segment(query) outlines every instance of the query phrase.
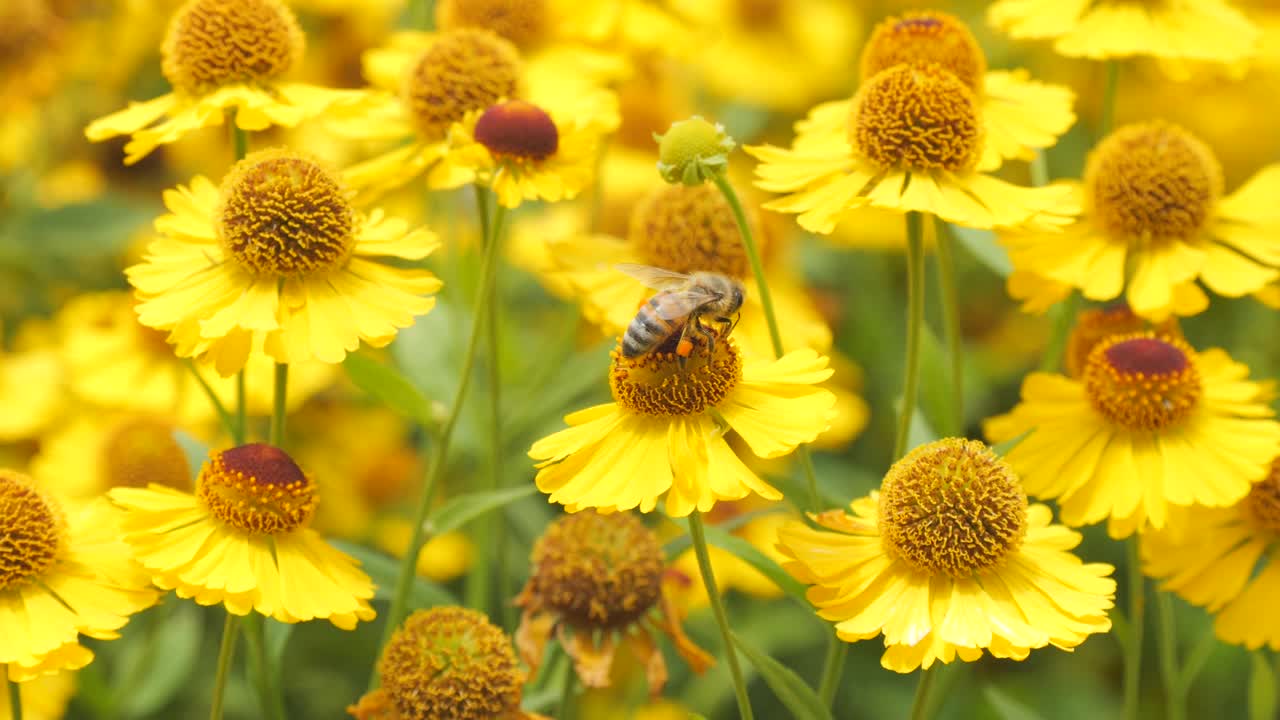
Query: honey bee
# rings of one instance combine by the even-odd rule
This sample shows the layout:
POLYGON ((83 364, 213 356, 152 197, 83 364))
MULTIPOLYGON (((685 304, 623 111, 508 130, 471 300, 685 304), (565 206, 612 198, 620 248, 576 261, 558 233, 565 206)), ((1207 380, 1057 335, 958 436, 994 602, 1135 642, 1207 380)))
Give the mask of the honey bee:
POLYGON ((706 339, 709 349, 713 351, 716 338, 726 338, 736 325, 744 298, 744 287, 736 280, 720 273, 708 272, 678 273, 646 265, 626 263, 615 265, 619 269, 648 286, 660 291, 643 304, 625 332, 622 343, 623 357, 635 358, 655 350, 680 333, 675 351, 682 366, 692 352, 695 344, 688 334, 694 331, 706 339), (718 327, 713 329, 704 323, 703 317, 708 315, 718 327))

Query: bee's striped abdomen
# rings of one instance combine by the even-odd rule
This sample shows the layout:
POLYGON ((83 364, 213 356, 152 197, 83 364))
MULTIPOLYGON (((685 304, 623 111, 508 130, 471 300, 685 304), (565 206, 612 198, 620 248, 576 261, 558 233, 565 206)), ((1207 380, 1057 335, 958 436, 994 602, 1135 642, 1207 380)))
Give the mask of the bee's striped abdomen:
POLYGON ((630 358, 645 354, 674 334, 676 326, 660 317, 655 310, 663 303, 663 293, 649 299, 641 308, 626 330, 622 344, 623 356, 630 358))

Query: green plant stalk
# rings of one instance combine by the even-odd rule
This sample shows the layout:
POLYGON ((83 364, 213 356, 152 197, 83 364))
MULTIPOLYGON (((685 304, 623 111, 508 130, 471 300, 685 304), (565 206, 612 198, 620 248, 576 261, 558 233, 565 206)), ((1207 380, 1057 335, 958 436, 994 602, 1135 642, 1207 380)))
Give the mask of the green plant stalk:
POLYGON ((278 669, 274 668, 266 651, 265 632, 265 618, 251 611, 241 623, 249 647, 250 657, 255 671, 260 700, 265 717, 275 720, 287 720, 279 679, 278 669))
POLYGON ((1145 610, 1145 580, 1141 571, 1138 553, 1138 540, 1135 534, 1126 543, 1128 564, 1129 622, 1129 637, 1122 642, 1124 661, 1124 678, 1122 719, 1127 720, 1138 720, 1139 710, 1141 663, 1145 610))
POLYGON ((188 358, 184 363, 201 388, 216 413, 223 428, 231 437, 235 437, 237 433, 237 426, 236 421, 217 396, 210 385, 203 377, 195 366, 194 362, 188 358))
POLYGON ((274 368, 273 409, 270 427, 269 443, 278 448, 283 448, 285 435, 287 408, 287 390, 289 371, 289 364, 276 362, 274 368))
POLYGON ((558 709, 556 716, 557 720, 574 720, 576 715, 577 675, 572 658, 566 664, 565 672, 558 709))
MULTIPOLYGON (((495 241, 484 248, 481 271, 481 284, 477 291, 476 310, 473 314, 472 326, 464 355, 459 382, 449 416, 440 434, 440 439, 427 481, 413 518, 411 538, 401 563, 379 648, 385 646, 405 614, 420 552, 425 541, 426 521, 435 494, 447 466, 447 455, 467 394, 478 350, 482 323, 486 317, 479 307, 491 299, 506 209, 499 205, 495 215, 493 228, 495 241)), ((370 688, 377 687, 378 673, 375 663, 370 682, 370 688)))
POLYGON ((695 509, 688 517, 689 530, 692 544, 711 607, 724 644, 724 651, 732 678, 741 720, 753 720, 754 717, 750 703, 745 680, 733 641, 722 599, 717 588, 707 546, 701 512, 695 509))
POLYGON ((908 303, 904 373, 904 386, 902 403, 893 451, 894 460, 901 458, 906 451, 911 423, 917 400, 920 358, 920 348, 924 319, 924 279, 923 217, 919 212, 911 211, 906 214, 907 250, 907 296, 908 303))
POLYGON ((946 338, 951 366, 951 415, 943 434, 959 438, 964 432, 964 371, 963 340, 961 332, 958 289, 956 280, 954 240, 944 222, 935 216, 936 245, 938 253, 939 281, 946 338))
POLYGON ((0 666, 0 670, 3 670, 8 688, 8 697, 11 720, 22 720, 23 717, 22 704, 20 692, 20 684, 14 681, 8 680, 7 666, 0 666))
POLYGON ((836 633, 832 632, 828 639, 828 646, 823 666, 823 671, 819 686, 819 696, 824 706, 830 708, 834 700, 845 663, 847 655, 848 644, 841 640, 836 633))
POLYGON ((236 619, 231 613, 227 611, 224 623, 218 658, 210 712, 210 720, 221 720, 223 713, 224 692, 233 656, 237 634, 236 619))
POLYGON ((1054 309, 1054 320, 1050 338, 1038 367, 1041 372, 1056 372, 1060 366, 1065 349, 1080 303, 1080 294, 1073 290, 1070 295, 1054 309))
POLYGON ((930 704, 928 700, 931 688, 936 674, 936 665, 921 670, 911 709, 910 720, 925 720, 928 716, 928 708, 930 704))
POLYGON ((1185 720, 1186 715, 1185 687, 1182 686, 1178 667, 1176 625, 1172 598, 1169 593, 1156 590, 1156 605, 1159 628, 1159 651, 1161 675, 1166 695, 1166 720, 1185 720))
POLYGON ((1101 115, 1099 125, 1098 140, 1104 138, 1110 133, 1114 126, 1114 120, 1116 112, 1116 101, 1119 78, 1120 65, 1118 60, 1111 59, 1106 62, 1106 74, 1101 115))
POLYGON ((236 418, 235 429, 232 434, 233 444, 238 447, 246 443, 247 435, 247 408, 245 371, 243 369, 236 374, 236 418))

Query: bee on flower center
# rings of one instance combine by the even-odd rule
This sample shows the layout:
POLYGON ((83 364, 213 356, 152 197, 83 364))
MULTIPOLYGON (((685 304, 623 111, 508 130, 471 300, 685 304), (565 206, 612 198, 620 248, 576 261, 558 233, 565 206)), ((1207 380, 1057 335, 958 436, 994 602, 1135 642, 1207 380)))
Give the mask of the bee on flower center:
POLYGON ((623 357, 635 358, 660 348, 678 335, 675 352, 682 362, 689 357, 697 340, 693 333, 704 339, 710 353, 714 353, 716 338, 727 338, 737 324, 745 292, 741 283, 725 275, 712 272, 677 273, 650 266, 634 264, 619 264, 617 268, 660 292, 644 303, 624 334, 622 345, 623 357), (704 315, 717 325, 714 329, 706 326, 704 315))

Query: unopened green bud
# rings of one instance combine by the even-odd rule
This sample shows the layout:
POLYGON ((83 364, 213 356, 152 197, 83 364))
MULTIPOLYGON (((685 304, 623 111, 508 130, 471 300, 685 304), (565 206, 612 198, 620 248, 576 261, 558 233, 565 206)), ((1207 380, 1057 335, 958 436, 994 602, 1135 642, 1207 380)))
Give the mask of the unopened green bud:
POLYGON ((669 183, 681 183, 691 186, 700 185, 712 177, 724 174, 728 165, 728 154, 735 148, 735 142, 725 131, 723 125, 710 123, 699 116, 694 116, 689 119, 673 123, 666 134, 654 136, 659 144, 659 160, 657 167, 662 177, 669 183))

